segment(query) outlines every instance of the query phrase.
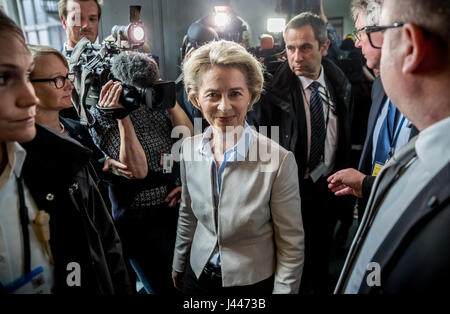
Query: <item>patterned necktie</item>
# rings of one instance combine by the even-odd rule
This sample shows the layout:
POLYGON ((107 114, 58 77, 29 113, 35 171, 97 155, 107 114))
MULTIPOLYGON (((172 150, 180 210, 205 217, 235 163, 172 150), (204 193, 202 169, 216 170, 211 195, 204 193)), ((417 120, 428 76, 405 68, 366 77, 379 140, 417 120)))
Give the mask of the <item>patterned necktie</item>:
POLYGON ((326 133, 325 126, 323 107, 323 102, 318 89, 320 85, 319 83, 314 81, 310 85, 309 87, 312 91, 310 99, 310 110, 311 132, 311 145, 310 150, 309 169, 312 170, 318 165, 324 153, 324 145, 326 133))

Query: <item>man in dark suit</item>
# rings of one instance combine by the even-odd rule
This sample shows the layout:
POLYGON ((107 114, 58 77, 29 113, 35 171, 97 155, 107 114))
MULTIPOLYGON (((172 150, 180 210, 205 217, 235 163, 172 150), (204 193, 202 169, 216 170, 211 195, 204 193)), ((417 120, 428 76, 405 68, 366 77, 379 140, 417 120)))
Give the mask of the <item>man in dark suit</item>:
MULTIPOLYGON (((388 159, 418 133, 417 129, 398 111, 386 95, 380 77, 377 77, 373 83, 372 92, 372 104, 369 115, 366 138, 357 171, 351 168, 339 171, 328 178, 329 187, 337 196, 352 195, 358 197, 358 219, 361 221, 371 188, 377 174, 388 159), (393 117, 391 129, 388 120, 391 115, 393 117)), ((368 26, 378 25, 383 0, 355 0, 352 4, 352 13, 355 20, 355 35, 357 39, 355 46, 362 49, 368 67, 379 71, 381 55, 382 33, 368 31, 368 26)))
MULTIPOLYGON (((279 127, 279 143, 285 148, 294 152, 298 166, 298 172, 302 205, 301 207, 305 232, 305 263, 300 294, 327 293, 330 247, 335 224, 336 208, 342 207, 339 203, 344 201, 334 196, 327 188, 326 176, 332 172, 349 166, 351 146, 350 132, 352 115, 351 86, 341 70, 325 57, 329 44, 327 36, 326 24, 316 15, 306 12, 293 18, 286 26, 284 36, 288 60, 281 65, 265 88, 266 93, 255 107, 255 111, 249 114, 249 121, 260 126, 279 127)), ((270 136, 275 140, 275 133, 270 136)), ((260 128, 259 131, 264 133, 264 129, 260 128)))
POLYGON ((424 293, 449 295, 450 289, 450 250, 450 169, 450 42, 450 2, 435 0, 384 0, 380 25, 371 31, 384 33, 381 63, 381 75, 387 94, 397 105, 399 110, 420 130, 420 134, 414 138, 391 159, 378 175, 371 192, 364 217, 349 254, 336 289, 336 293, 374 293, 385 294, 400 293, 411 294, 424 293))

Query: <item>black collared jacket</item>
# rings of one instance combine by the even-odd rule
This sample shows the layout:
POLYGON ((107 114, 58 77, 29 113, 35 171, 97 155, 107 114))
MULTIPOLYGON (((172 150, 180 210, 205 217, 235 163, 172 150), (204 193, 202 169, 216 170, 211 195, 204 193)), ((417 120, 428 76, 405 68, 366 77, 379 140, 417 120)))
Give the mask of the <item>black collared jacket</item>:
POLYGON ((54 292, 61 294, 102 294, 131 293, 131 286, 122 253, 121 242, 108 212, 96 186, 88 171, 88 167, 91 151, 83 147, 76 141, 58 134, 44 127, 36 125, 38 135, 30 142, 21 144, 28 153, 22 171, 25 182, 31 193, 39 209, 44 210, 50 214, 50 244, 55 262, 55 281, 54 292), (72 285, 76 280, 75 275, 80 275, 80 285, 72 285))
MULTIPOLYGON (((272 137, 271 126, 279 126, 279 143, 285 148, 295 153, 299 171, 299 178, 303 178, 307 167, 307 126, 300 81, 289 67, 288 60, 279 67, 270 80, 266 82, 265 91, 260 100, 248 114, 248 123, 257 127, 267 126, 268 136, 272 137)), ((353 103, 350 84, 342 71, 331 61, 324 57, 322 61, 326 83, 335 106, 335 111, 338 118, 338 144, 334 170, 336 171, 350 166, 351 140, 351 130, 353 111, 353 103)), ((260 132, 264 133, 260 128, 260 132)))

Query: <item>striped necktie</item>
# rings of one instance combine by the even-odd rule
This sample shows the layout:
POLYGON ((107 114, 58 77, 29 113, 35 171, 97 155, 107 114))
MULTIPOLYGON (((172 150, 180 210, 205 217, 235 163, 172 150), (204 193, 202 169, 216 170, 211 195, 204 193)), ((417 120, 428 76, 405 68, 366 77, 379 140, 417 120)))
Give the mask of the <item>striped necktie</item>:
POLYGON ((326 134, 324 117, 323 106, 323 102, 318 89, 321 84, 315 81, 310 84, 309 88, 312 91, 310 99, 310 110, 311 132, 311 142, 309 164, 309 169, 312 170, 319 164, 324 153, 324 146, 326 134))

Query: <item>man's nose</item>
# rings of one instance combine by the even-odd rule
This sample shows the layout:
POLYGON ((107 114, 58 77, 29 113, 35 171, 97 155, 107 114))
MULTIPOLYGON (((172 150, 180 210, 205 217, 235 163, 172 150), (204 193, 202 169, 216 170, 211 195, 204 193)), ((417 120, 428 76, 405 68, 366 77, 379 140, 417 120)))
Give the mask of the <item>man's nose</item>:
POLYGON ((303 60, 303 56, 299 49, 296 49, 294 53, 294 60, 295 62, 299 62, 303 60))
POLYGON ((82 29, 84 29, 88 28, 89 24, 89 23, 88 19, 82 19, 81 21, 81 25, 82 29))

